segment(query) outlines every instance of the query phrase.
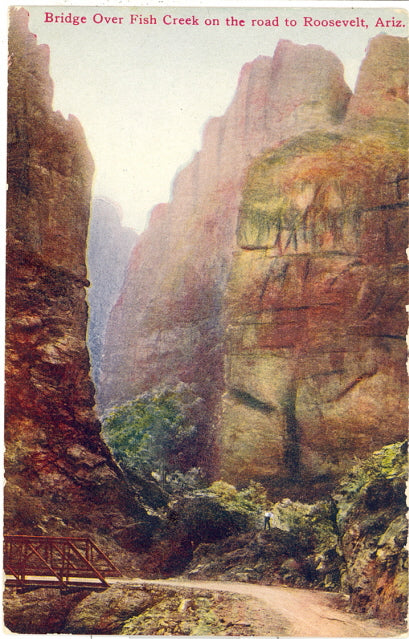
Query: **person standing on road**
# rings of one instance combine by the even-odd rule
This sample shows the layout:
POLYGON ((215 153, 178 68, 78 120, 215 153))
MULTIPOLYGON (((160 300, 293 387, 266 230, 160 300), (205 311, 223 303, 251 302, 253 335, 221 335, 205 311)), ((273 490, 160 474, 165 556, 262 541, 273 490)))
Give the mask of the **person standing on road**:
POLYGON ((270 511, 265 511, 264 514, 264 530, 268 529, 269 530, 271 529, 271 525, 270 522, 272 514, 270 511))

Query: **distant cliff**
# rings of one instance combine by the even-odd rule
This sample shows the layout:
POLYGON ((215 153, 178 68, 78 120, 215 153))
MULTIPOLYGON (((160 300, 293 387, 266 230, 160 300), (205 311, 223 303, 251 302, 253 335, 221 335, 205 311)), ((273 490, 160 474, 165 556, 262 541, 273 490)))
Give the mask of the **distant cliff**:
POLYGON ((240 484, 257 477, 273 491, 291 490, 297 495, 329 489, 353 458, 404 437, 406 429, 405 343, 407 143, 404 133, 406 125, 407 40, 381 35, 371 41, 353 97, 344 82, 341 62, 331 53, 316 45, 300 46, 281 40, 272 58, 261 57, 244 66, 233 101, 224 116, 210 120, 205 129, 202 149, 176 178, 171 203, 159 205, 152 213, 151 223, 132 254, 124 287, 108 323, 99 393, 102 407, 117 405, 154 386, 182 381, 196 385, 198 394, 205 399, 201 425, 202 457, 194 460, 215 475, 240 484))
POLYGON ((95 384, 98 384, 99 378, 103 344, 106 325, 110 312, 120 292, 131 251, 137 239, 137 234, 133 229, 122 226, 119 212, 115 204, 106 199, 98 197, 93 200, 88 234, 87 255, 88 277, 90 281, 90 287, 88 293, 89 315, 87 344, 90 352, 92 376, 95 384))
MULTIPOLYGON (((7 241, 5 471, 6 480, 4 508, 6 533, 53 534, 69 534, 74 531, 97 537, 101 534, 113 535, 120 542, 136 516, 146 522, 145 513, 130 493, 100 436, 100 425, 94 413, 94 388, 89 375, 89 359, 86 344, 87 309, 84 290, 87 286, 85 256, 93 165, 80 124, 72 115, 66 121, 60 113, 52 111, 52 83, 48 73, 49 52, 46 46, 37 46, 35 36, 28 32, 28 16, 27 11, 11 9, 9 41, 8 146, 7 241)), ((135 524, 134 541, 138 540, 138 528, 135 524)))

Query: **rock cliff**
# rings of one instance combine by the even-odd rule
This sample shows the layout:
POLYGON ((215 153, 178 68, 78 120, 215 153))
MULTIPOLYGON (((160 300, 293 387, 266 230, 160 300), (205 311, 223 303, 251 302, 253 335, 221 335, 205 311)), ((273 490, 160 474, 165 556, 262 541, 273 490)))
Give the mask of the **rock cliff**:
POLYGON ((234 99, 223 117, 211 119, 204 130, 202 149, 176 178, 171 201, 153 210, 150 224, 132 255, 125 284, 109 320, 103 359, 99 396, 102 407, 117 405, 154 386, 183 381, 197 386, 198 394, 205 399, 201 426, 202 458, 193 460, 230 482, 244 484, 254 477, 268 485, 273 495, 284 489, 304 498, 330 489, 355 455, 360 456, 406 435, 405 367, 406 212, 407 171, 404 88, 407 76, 407 40, 381 35, 372 40, 360 72, 354 97, 344 83, 342 66, 335 56, 318 46, 300 46, 281 40, 272 58, 261 57, 243 67, 234 99))
POLYGON ((80 124, 72 115, 66 121, 60 113, 52 112, 52 83, 48 73, 48 47, 37 45, 34 35, 28 31, 27 11, 11 9, 9 41, 8 143, 7 254, 5 472, 6 480, 4 508, 6 533, 53 534, 66 535, 78 531, 95 536, 106 533, 121 536, 121 529, 134 523, 134 515, 146 521, 145 513, 129 492, 100 435, 100 426, 94 412, 94 390, 89 373, 89 359, 86 344, 87 307, 85 298, 86 276, 85 256, 93 165, 80 124))
POLYGON ((296 137, 258 158, 249 169, 240 209, 236 251, 224 300, 226 331, 225 393, 219 430, 221 476, 238 484, 254 476, 279 492, 283 482, 306 497, 310 481, 317 491, 327 490, 355 456, 361 457, 376 448, 403 438, 406 432, 405 307, 407 272, 405 253, 407 233, 407 132, 401 111, 408 106, 389 89, 393 83, 400 87, 407 75, 407 42, 403 39, 379 36, 371 42, 358 79, 356 95, 350 101, 345 124, 335 132, 310 132, 296 137), (381 77, 373 77, 379 67, 381 77))
POLYGON ((137 234, 132 228, 122 227, 119 208, 113 203, 106 199, 100 197, 94 199, 92 203, 87 246, 87 255, 88 277, 90 284, 88 295, 89 310, 88 337, 87 341, 90 354, 92 375, 95 385, 99 381, 101 358, 106 324, 111 310, 120 292, 131 251, 137 239, 137 234))
POLYGON ((291 135, 320 127, 333 128, 343 116, 350 94, 343 80, 342 66, 335 56, 318 46, 299 46, 282 40, 272 58, 260 57, 243 67, 235 96, 225 115, 210 120, 205 128, 202 149, 176 177, 171 202, 153 209, 149 226, 132 254, 124 287, 108 323, 98 398, 103 408, 119 404, 156 385, 172 385, 180 381, 197 385, 198 395, 205 399, 201 428, 203 446, 201 463, 210 466, 213 458, 211 428, 224 385, 222 303, 234 249, 237 217, 246 168, 261 151, 279 143, 291 135))

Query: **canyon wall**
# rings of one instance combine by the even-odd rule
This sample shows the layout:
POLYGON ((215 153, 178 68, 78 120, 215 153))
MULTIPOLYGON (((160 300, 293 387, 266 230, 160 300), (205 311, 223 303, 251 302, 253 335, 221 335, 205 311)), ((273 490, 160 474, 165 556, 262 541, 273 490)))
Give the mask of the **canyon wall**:
POLYGON ((317 45, 300 46, 281 40, 272 58, 261 57, 243 67, 234 99, 223 117, 210 119, 204 132, 202 149, 176 177, 171 202, 154 208, 148 228, 132 254, 125 284, 108 323, 99 393, 102 408, 118 405, 155 386, 176 384, 180 380, 193 385, 204 401, 201 429, 202 457, 191 461, 203 465, 211 474, 242 485, 254 477, 268 485, 272 494, 285 490, 309 498, 314 491, 328 491, 353 458, 404 437, 406 426, 405 340, 407 143, 403 132, 406 127, 407 40, 381 35, 371 40, 353 97, 343 81, 343 67, 334 55, 317 45))
POLYGON ((335 133, 322 132, 298 136, 258 159, 250 168, 243 194, 237 232, 238 246, 226 291, 225 304, 227 333, 226 386, 219 432, 221 475, 235 484, 256 477, 279 489, 283 482, 307 494, 310 481, 320 491, 350 465, 352 459, 405 436, 407 420, 406 387, 405 303, 407 282, 407 169, 406 104, 401 97, 407 80, 407 42, 403 39, 379 36, 372 41, 358 79, 356 94, 349 103, 345 125, 335 133))
POLYGON ((87 286, 85 257, 93 163, 79 122, 72 115, 66 121, 60 113, 52 111, 52 82, 48 74, 49 47, 37 45, 35 36, 28 31, 28 12, 12 9, 10 15, 9 43, 7 240, 5 446, 5 468, 4 529, 6 533, 51 534, 67 535, 75 531, 93 535, 115 535, 120 542, 122 532, 135 523, 135 541, 137 537, 136 517, 143 523, 148 517, 129 491, 107 448, 100 438, 100 425, 94 413, 94 389, 90 376, 88 351, 86 345, 87 308, 85 291, 87 286))
POLYGON ((88 292, 89 316, 87 342, 90 354, 92 377, 96 386, 99 381, 101 360, 106 324, 111 310, 120 292, 122 285, 131 250, 137 240, 137 234, 133 229, 122 226, 121 221, 121 212, 118 206, 107 199, 97 196, 92 202, 87 245, 87 255, 88 277, 90 284, 88 292))
POLYGON ((300 46, 281 40, 273 58, 260 57, 243 67, 235 96, 225 115, 210 120, 205 127, 202 149, 176 177, 170 203, 160 205, 152 211, 150 223, 132 254, 124 287, 108 323, 97 402, 103 409, 123 403, 150 388, 161 385, 174 385, 180 381, 191 384, 204 401, 200 432, 203 457, 199 462, 207 467, 213 463, 213 426, 221 393, 224 389, 222 303, 234 249, 237 217, 246 168, 262 150, 278 144, 291 135, 323 126, 330 129, 343 117, 350 94, 343 80, 342 66, 334 55, 318 46, 300 46))

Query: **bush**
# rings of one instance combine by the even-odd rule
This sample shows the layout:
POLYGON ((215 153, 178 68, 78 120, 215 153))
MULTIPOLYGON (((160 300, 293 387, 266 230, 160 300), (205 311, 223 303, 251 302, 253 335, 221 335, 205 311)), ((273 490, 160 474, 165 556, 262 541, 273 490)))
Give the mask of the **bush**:
POLYGON ((210 494, 215 496, 218 503, 231 512, 239 514, 243 516, 245 522, 244 529, 248 529, 256 527, 262 512, 268 506, 267 493, 263 486, 257 482, 251 481, 248 487, 238 491, 232 484, 219 480, 212 483, 208 490, 210 494))

